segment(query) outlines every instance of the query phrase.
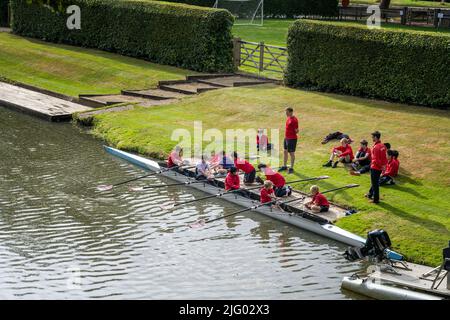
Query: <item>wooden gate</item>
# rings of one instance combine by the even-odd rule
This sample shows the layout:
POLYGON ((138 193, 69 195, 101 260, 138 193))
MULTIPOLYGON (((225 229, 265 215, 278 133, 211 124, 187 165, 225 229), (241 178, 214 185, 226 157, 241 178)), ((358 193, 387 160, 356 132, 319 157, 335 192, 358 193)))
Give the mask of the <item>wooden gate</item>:
POLYGON ((236 67, 244 66, 258 70, 259 72, 268 71, 280 73, 283 73, 287 63, 287 48, 269 45, 265 45, 264 42, 257 43, 253 42, 244 41, 238 38, 234 38, 234 62, 236 67))

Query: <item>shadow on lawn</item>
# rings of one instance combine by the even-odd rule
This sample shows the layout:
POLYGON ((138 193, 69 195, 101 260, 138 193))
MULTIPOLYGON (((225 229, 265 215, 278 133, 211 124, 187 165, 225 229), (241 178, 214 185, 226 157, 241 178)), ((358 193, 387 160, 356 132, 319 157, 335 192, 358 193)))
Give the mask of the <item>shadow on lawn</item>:
POLYGON ((411 222, 429 230, 435 233, 446 234, 450 233, 446 226, 438 222, 432 220, 421 218, 417 216, 404 211, 389 204, 384 202, 382 202, 377 205, 389 212, 387 214, 393 214, 401 218, 411 222))
POLYGON ((403 104, 399 102, 386 101, 379 99, 372 99, 365 97, 361 97, 346 95, 342 93, 335 93, 323 92, 319 91, 316 93, 322 94, 331 98, 347 103, 351 101, 372 109, 391 111, 402 112, 412 114, 431 116, 442 118, 450 118, 450 114, 447 110, 443 109, 431 108, 422 106, 414 105, 403 104))

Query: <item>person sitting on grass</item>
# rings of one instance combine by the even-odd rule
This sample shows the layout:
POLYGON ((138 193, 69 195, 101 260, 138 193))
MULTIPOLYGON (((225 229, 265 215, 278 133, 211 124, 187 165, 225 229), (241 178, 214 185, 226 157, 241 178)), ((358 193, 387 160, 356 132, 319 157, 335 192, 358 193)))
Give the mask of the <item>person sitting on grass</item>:
POLYGON ((266 204, 271 206, 269 207, 276 208, 282 210, 280 206, 276 202, 278 198, 275 195, 275 193, 273 187, 273 183, 269 180, 264 181, 264 185, 260 190, 260 200, 261 204, 266 204))
POLYGON ((395 150, 388 150, 387 152, 387 156, 388 162, 385 171, 381 174, 379 185, 394 185, 395 183, 394 179, 392 179, 398 175, 399 167, 400 164, 397 158, 398 158, 399 152, 395 150))
POLYGON ((347 138, 340 139, 341 145, 332 149, 331 155, 329 161, 322 166, 326 167, 331 167, 336 168, 339 162, 344 163, 351 163, 354 158, 353 151, 351 147, 348 142, 347 138), (335 157, 339 157, 337 161, 333 163, 335 157))
POLYGON ((271 181, 273 183, 274 187, 275 196, 280 198, 286 196, 290 196, 292 192, 292 189, 288 186, 286 186, 286 182, 284 177, 279 173, 276 172, 265 164, 261 163, 258 165, 258 169, 265 175, 266 179, 267 180, 271 181))
POLYGON ((353 160, 352 166, 353 170, 352 169, 349 174, 358 176, 362 174, 370 171, 371 156, 371 152, 369 147, 368 149, 368 142, 365 140, 361 140, 360 143, 360 148, 356 154, 354 159, 353 160))
POLYGON ((268 137, 265 133, 264 135, 264 129, 258 129, 258 133, 256 137, 257 146, 257 150, 260 151, 269 151, 272 149, 272 145, 273 144, 269 143, 268 137))
POLYGON ((253 165, 252 165, 247 161, 244 159, 238 158, 238 156, 237 152, 233 152, 233 154, 234 166, 239 170, 243 171, 244 173, 244 184, 251 184, 255 182, 256 175, 256 171, 253 165))
POLYGON ((310 187, 310 189, 312 197, 311 201, 305 204, 305 206, 313 212, 315 213, 324 212, 328 212, 329 210, 330 205, 327 199, 324 195, 320 193, 320 190, 318 186, 314 185, 310 187))
POLYGON ((238 169, 235 167, 231 167, 225 179, 225 189, 226 191, 231 190, 235 190, 240 189, 240 178, 238 173, 238 169))
POLYGON ((384 145, 386 148, 386 150, 390 150, 391 148, 391 144, 387 142, 388 143, 384 143, 384 145))
POLYGON ((202 154, 201 160, 196 166, 195 173, 196 177, 195 175, 196 180, 209 180, 213 178, 213 177, 210 171, 208 163, 206 161, 206 157, 203 155, 202 154))
POLYGON ((167 161, 167 167, 170 168, 177 166, 180 166, 184 164, 182 157, 183 155, 183 148, 177 145, 174 149, 170 154, 167 161))

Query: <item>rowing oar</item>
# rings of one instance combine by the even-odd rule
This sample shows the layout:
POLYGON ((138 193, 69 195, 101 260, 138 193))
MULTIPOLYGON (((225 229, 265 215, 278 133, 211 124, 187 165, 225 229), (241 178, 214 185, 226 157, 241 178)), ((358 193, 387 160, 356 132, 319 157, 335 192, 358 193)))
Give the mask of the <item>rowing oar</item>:
POLYGON ((344 189, 355 188, 353 187, 358 187, 361 185, 357 184, 349 184, 345 186, 332 189, 321 192, 321 194, 327 193, 340 190, 344 189))
MULTIPOLYGON (((114 188, 115 187, 129 183, 135 181, 148 177, 153 176, 169 171, 179 168, 181 168, 181 166, 173 166, 173 167, 160 170, 135 178, 124 181, 116 184, 110 185, 101 185, 97 186, 97 190, 102 191, 108 191, 114 188)), ((191 166, 189 167, 185 167, 185 169, 193 168, 195 166, 191 166)))
POLYGON ((188 181, 180 183, 162 184, 156 185, 152 185, 141 187, 130 187, 129 190, 132 191, 142 191, 148 189, 159 188, 175 186, 189 185, 199 183, 204 183, 207 181, 205 180, 197 180, 195 181, 188 181))
MULTIPOLYGON (((192 228, 202 226, 206 224, 235 215, 242 213, 247 211, 254 210, 263 206, 276 203, 279 200, 275 200, 273 201, 257 205, 244 209, 216 218, 209 220, 200 220, 193 224, 189 225, 192 228)), ((343 189, 354 188, 360 186, 357 184, 350 184, 345 186, 328 190, 321 193, 327 193, 343 189)), ((288 200, 288 201, 281 202, 278 204, 286 204, 297 201, 303 200, 305 198, 295 198, 297 199, 288 200)))
MULTIPOLYGON (((147 189, 158 188, 169 187, 174 186, 189 185, 199 183, 204 183, 208 180, 199 180, 195 181, 189 181, 178 183, 166 184, 152 185, 141 187, 132 187, 128 189, 131 191, 142 191, 147 189)), ((243 174, 244 173, 239 173, 239 175, 243 174)))
MULTIPOLYGON (((229 214, 216 218, 209 220, 200 220, 194 223, 189 225, 192 228, 200 227, 212 222, 227 218, 228 217, 236 215, 240 213, 257 209, 264 206, 269 205, 276 203, 277 203, 278 199, 273 201, 264 203, 249 207, 229 214)), ((280 204, 286 204, 297 201, 303 200, 303 198, 295 198, 297 199, 293 199, 286 201, 278 203, 280 204)))
MULTIPOLYGON (((216 197, 220 197, 224 195, 234 193, 240 191, 248 191, 257 189, 261 188, 261 184, 260 186, 249 188, 241 188, 224 192, 219 193, 187 201, 174 204, 167 206, 160 206, 163 210, 167 210, 183 205, 192 203, 209 199, 216 197)), ((330 177, 328 176, 320 176, 318 177, 302 179, 294 181, 287 182, 287 184, 316 180, 320 180, 327 179, 330 177)))

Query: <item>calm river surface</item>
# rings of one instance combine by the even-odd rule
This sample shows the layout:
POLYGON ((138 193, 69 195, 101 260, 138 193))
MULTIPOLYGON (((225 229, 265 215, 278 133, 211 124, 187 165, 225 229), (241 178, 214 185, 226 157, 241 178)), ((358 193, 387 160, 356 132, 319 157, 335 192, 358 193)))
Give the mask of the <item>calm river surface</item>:
MULTIPOLYGON (((110 156, 102 151, 102 143, 69 124, 53 124, 1 108, 0 109, 0 299, 89 299, 98 298, 121 299, 344 299, 357 298, 340 289, 341 278, 364 268, 361 264, 347 262, 341 255, 346 246, 252 213, 246 213, 197 229, 190 229, 185 226, 201 217, 213 217, 232 212, 240 208, 221 200, 210 201, 193 204, 170 213, 163 212, 158 205, 192 198, 203 194, 184 188, 166 188, 137 193, 129 193, 126 186, 104 193, 96 192, 95 186, 102 183, 114 183, 140 175, 142 171, 110 156)), ((148 178, 147 183, 169 182, 158 178, 148 178)), ((144 185, 145 181, 134 184, 144 185)))

